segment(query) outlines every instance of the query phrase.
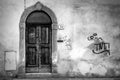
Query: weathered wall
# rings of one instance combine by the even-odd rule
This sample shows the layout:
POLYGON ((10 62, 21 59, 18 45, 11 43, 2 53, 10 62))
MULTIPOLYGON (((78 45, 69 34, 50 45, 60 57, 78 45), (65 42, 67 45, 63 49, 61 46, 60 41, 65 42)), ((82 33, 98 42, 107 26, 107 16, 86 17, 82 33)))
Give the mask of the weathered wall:
MULTIPOLYGON (((17 56, 19 52, 19 23, 20 17, 23 11, 23 4, 21 0, 21 2, 17 2, 14 0, 15 1, 11 0, 8 1, 2 0, 0 2, 0 76, 4 75, 5 73, 4 74, 5 70, 5 63, 4 65, 5 61, 4 59, 5 51, 9 51, 14 50, 12 51, 17 51, 17 56)), ((18 59, 18 56, 17 57, 18 59)))
MULTIPOLYGON (((58 47, 57 56, 55 62, 57 65, 57 69, 58 73, 62 74, 66 75, 65 74, 73 76, 119 76, 120 74, 120 67, 119 63, 120 59, 119 53, 120 55, 120 15, 119 17, 120 9, 120 1, 118 0, 66 0, 59 0, 61 1, 55 0, 48 0, 50 1, 44 0, 26 0, 26 7, 28 7, 34 4, 38 1, 42 3, 47 6, 54 11, 56 15, 58 20, 58 24, 63 26, 65 30, 58 30, 58 39, 63 37, 64 41, 63 43, 58 43, 58 47), (94 33, 98 33, 98 37, 102 37, 102 38, 105 42, 110 43, 110 55, 106 55, 105 53, 98 54, 94 54, 92 51, 94 48, 94 41, 89 41, 87 38, 94 33)), ((24 5, 23 1, 19 0, 18 1, 14 0, 10 0, 6 1, 5 0, 1 0, 0 3, 0 55, 0 72, 3 73, 4 71, 4 51, 7 51, 12 50, 17 51, 17 62, 19 62, 19 24, 20 18, 24 10, 24 5)))
MULTIPOLYGON (((93 74, 103 76, 115 76, 120 74, 119 71, 119 57, 120 49, 119 42, 120 44, 119 36, 120 32, 119 21, 119 6, 107 5, 87 5, 83 6, 80 6, 76 8, 73 8, 73 12, 71 18, 72 18, 71 25, 68 26, 69 28, 74 29, 73 39, 72 47, 73 47, 72 50, 66 53, 68 55, 69 53, 69 56, 67 58, 73 59, 69 61, 65 59, 65 60, 60 61, 60 64, 58 64, 60 69, 61 70, 57 69, 62 73, 64 73, 63 71, 73 72, 75 75, 77 72, 77 75, 91 76, 93 74), (110 43, 110 55, 106 55, 105 53, 98 54, 94 54, 92 51, 94 48, 93 43, 95 42, 88 41, 87 37, 92 34, 94 33, 94 32, 98 34, 99 37, 103 37, 101 38, 106 42, 110 43), (67 69, 63 70, 63 65, 65 65, 65 69, 67 66, 67 69)), ((63 57, 63 54, 66 54, 62 52, 64 50, 62 50, 60 54, 63 53, 61 56, 63 57)))

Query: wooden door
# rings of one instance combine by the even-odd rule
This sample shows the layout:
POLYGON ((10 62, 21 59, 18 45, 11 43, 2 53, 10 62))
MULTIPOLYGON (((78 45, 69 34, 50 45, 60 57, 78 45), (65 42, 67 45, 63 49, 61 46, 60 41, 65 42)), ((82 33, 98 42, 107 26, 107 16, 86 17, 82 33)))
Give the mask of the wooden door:
POLYGON ((51 50, 52 46, 51 44, 52 40, 52 36, 51 25, 44 24, 40 25, 42 24, 30 24, 30 23, 25 26, 27 26, 26 29, 26 72, 30 72, 37 73, 42 72, 40 73, 51 72, 51 50))

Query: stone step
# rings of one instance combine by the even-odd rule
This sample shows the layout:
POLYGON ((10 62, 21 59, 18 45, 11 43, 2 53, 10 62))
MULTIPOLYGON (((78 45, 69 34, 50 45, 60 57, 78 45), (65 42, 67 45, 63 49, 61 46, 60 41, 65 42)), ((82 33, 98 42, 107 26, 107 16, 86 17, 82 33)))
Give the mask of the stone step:
POLYGON ((24 78, 25 79, 22 78, 18 79, 20 78, 15 78, 12 80, 120 80, 120 78, 26 78, 28 79, 24 78))

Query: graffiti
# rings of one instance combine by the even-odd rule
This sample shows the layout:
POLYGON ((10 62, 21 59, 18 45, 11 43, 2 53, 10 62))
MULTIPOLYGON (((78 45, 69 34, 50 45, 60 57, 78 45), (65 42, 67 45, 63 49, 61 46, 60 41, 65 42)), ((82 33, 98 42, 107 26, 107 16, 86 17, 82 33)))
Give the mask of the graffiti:
POLYGON ((94 44, 96 48, 93 50, 91 51, 96 54, 104 53, 108 53, 110 56, 110 44, 109 43, 105 43, 101 42, 103 43, 94 44))
POLYGON ((106 43, 101 37, 97 37, 97 33, 92 34, 94 35, 88 37, 87 39, 90 41, 94 41, 95 42, 88 47, 91 47, 92 45, 92 51, 94 54, 98 54, 105 53, 110 55, 110 43, 106 43))
POLYGON ((63 39, 64 42, 66 47, 67 47, 68 50, 71 50, 72 48, 71 43, 71 39, 69 37, 67 40, 67 36, 64 36, 63 39))
POLYGON ((72 43, 70 38, 67 38, 67 36, 63 36, 65 37, 61 37, 56 41, 58 42, 62 43, 61 42, 65 43, 65 45, 69 51, 70 50, 72 49, 71 43, 72 43))
POLYGON ((69 39, 65 41, 65 45, 69 51, 70 50, 72 49, 71 43, 71 40, 69 39))
POLYGON ((64 30, 64 26, 65 25, 61 24, 59 25, 58 26, 59 31, 60 30, 64 30))

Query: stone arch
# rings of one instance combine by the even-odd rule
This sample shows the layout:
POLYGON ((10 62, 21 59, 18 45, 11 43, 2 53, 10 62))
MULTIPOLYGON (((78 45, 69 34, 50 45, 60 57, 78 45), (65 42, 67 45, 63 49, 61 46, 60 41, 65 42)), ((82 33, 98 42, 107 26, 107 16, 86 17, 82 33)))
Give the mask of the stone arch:
MULTIPOLYGON (((25 49, 26 51, 25 46, 25 33, 26 23, 25 25, 26 21, 26 20, 29 14, 37 10, 37 11, 41 11, 41 10, 47 13, 50 17, 52 21, 52 55, 55 55, 55 53, 57 50, 57 19, 53 11, 39 2, 36 3, 36 4, 32 6, 25 9, 20 19, 19 27, 20 29, 20 37, 19 41, 20 39, 19 43, 20 41, 19 46, 19 61, 17 70, 18 74, 23 74, 24 76, 25 72, 25 49)), ((56 72, 54 70, 55 64, 52 64, 52 72, 56 72)))

